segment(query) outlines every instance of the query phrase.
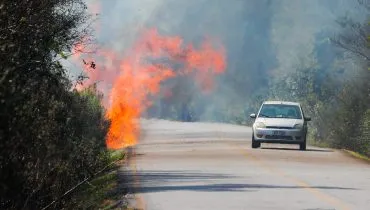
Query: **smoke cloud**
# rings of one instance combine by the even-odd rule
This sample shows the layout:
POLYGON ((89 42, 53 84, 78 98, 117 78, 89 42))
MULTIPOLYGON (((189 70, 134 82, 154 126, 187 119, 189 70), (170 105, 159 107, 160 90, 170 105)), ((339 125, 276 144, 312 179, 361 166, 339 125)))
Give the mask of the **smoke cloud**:
MULTIPOLYGON (((336 21, 339 17, 347 15, 354 17, 362 18, 361 14, 354 14, 351 9, 357 6, 356 1, 338 0, 283 0, 279 1, 265 0, 190 0, 186 1, 170 0, 100 0, 87 0, 87 4, 94 9, 99 8, 99 15, 97 23, 97 39, 99 45, 124 53, 133 45, 142 30, 148 28, 156 28, 161 34, 171 36, 181 36, 185 42, 200 43, 204 37, 210 36, 223 44, 226 52, 227 68, 225 74, 219 76, 215 85, 215 91, 207 95, 194 88, 191 79, 186 77, 173 79, 165 83, 161 94, 162 98, 157 98, 152 109, 148 111, 148 116, 159 117, 167 117, 172 116, 174 107, 183 112, 176 116, 185 120, 189 118, 196 120, 224 120, 225 114, 238 116, 243 109, 250 101, 251 96, 268 88, 269 78, 282 77, 290 72, 295 70, 297 66, 305 62, 309 65, 313 55, 317 50, 317 43, 324 42, 340 29, 336 21), (232 114, 232 110, 241 110, 232 114)), ((322 62, 326 62, 325 56, 330 57, 330 53, 334 53, 335 49, 329 47, 329 53, 323 55, 322 62)))

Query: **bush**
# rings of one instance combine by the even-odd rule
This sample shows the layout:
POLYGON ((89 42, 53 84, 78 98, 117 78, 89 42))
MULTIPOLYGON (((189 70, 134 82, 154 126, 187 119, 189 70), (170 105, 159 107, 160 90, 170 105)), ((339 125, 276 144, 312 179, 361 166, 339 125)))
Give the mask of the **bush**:
MULTIPOLYGON (((71 83, 65 74, 65 70, 59 62, 59 54, 70 51, 74 44, 80 43, 88 35, 86 28, 81 27, 89 19, 85 12, 86 8, 82 0, 25 1, 21 0, 16 0, 6 3, 0 3, 0 23, 1 27, 0 46, 0 113, 1 117, 0 144, 0 209, 38 209, 43 207, 60 196, 67 190, 94 172, 108 161, 104 143, 104 137, 107 131, 108 123, 104 118, 104 111, 100 103, 101 97, 93 87, 81 92, 71 91, 71 83)), ((67 201, 61 201, 54 208, 62 206, 67 201)))

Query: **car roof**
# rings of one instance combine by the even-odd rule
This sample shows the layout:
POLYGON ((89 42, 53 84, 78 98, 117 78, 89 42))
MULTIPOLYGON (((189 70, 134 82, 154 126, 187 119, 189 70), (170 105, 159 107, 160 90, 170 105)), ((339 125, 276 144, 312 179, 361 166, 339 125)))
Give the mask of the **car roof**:
POLYGON ((291 105, 295 105, 300 106, 300 103, 296 102, 286 101, 266 101, 262 103, 265 104, 278 104, 291 105))

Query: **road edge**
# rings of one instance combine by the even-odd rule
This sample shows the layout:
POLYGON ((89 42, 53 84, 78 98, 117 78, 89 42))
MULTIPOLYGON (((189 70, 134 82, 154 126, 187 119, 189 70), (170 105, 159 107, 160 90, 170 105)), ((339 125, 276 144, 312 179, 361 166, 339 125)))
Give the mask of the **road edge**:
POLYGON ((343 153, 347 156, 360 161, 365 163, 370 164, 370 157, 368 157, 357 152, 356 152, 349 150, 345 149, 341 149, 342 153, 343 153))

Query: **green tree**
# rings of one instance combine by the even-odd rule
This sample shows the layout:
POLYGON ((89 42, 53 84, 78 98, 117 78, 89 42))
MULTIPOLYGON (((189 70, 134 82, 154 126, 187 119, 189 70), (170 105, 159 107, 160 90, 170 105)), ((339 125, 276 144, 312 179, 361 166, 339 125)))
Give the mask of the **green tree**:
MULTIPOLYGON (((104 114, 97 91, 93 88, 80 93, 71 90, 72 85, 66 75, 66 71, 59 62, 72 48, 76 44, 80 43, 88 37, 90 32, 87 26, 89 18, 86 14, 86 6, 82 0, 73 0, 31 1, 15 0, 13 1, 0 1, 0 101, 1 105, 0 112, 0 205, 0 209, 39 209, 57 198, 74 185, 89 175, 106 162, 104 143, 104 138, 108 124, 104 118, 104 114)), ((65 201, 57 203, 53 208, 59 208, 65 201)))

